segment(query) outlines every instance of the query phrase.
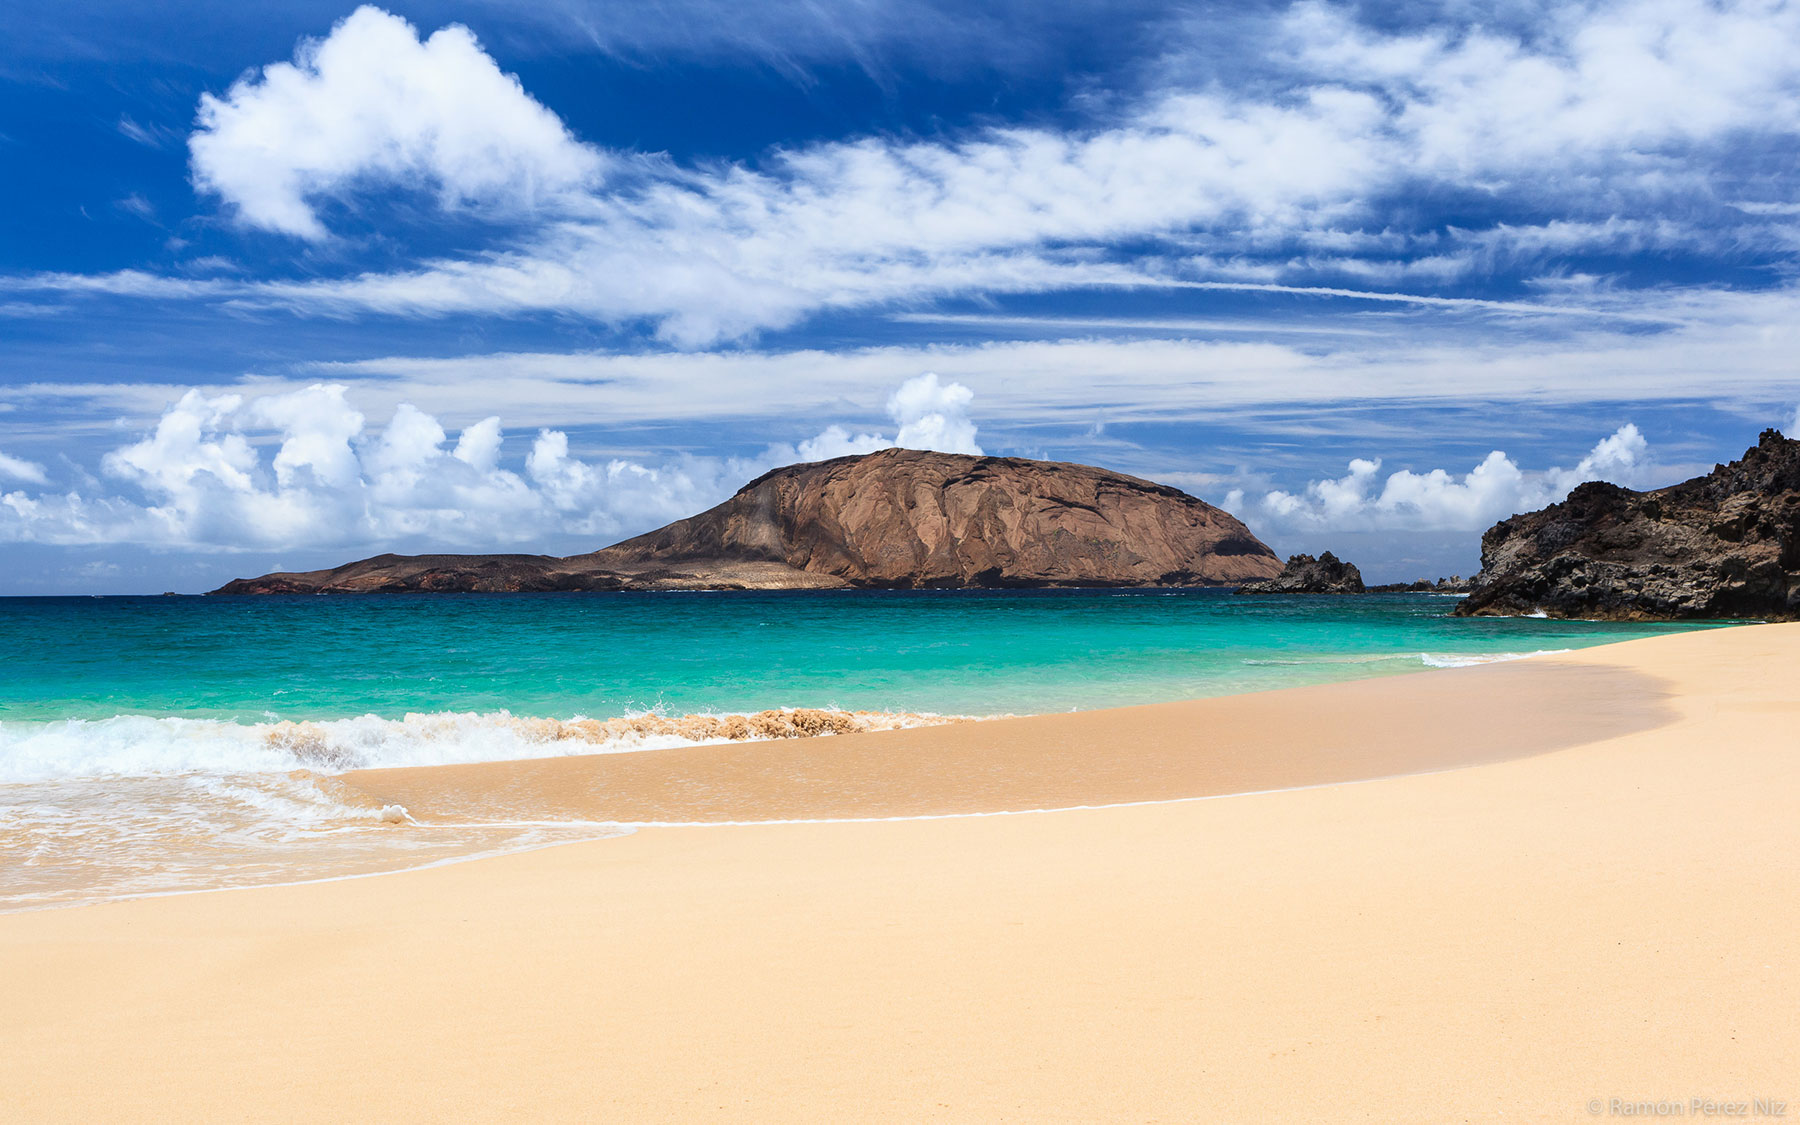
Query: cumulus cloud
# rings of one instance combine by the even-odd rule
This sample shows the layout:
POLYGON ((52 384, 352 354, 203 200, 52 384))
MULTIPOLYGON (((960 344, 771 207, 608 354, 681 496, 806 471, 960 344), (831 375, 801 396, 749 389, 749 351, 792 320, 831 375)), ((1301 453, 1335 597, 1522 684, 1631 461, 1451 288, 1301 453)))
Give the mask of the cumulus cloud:
POLYGON ((844 456, 860 455, 895 446, 893 440, 876 433, 859 433, 852 435, 844 426, 833 424, 813 438, 797 443, 796 460, 804 462, 822 461, 844 456))
MULTIPOLYGON (((539 429, 516 467, 507 467, 501 418, 489 417, 465 427, 454 441, 436 417, 404 402, 381 428, 372 430, 341 384, 323 384, 255 398, 190 390, 166 410, 149 433, 104 455, 104 476, 139 495, 9 491, 0 497, 0 541, 64 544, 139 543, 160 546, 254 549, 419 543, 445 547, 520 544, 550 536, 582 535, 605 541, 694 513, 722 500, 749 479, 779 465, 901 445, 978 453, 968 387, 922 374, 901 385, 887 406, 900 431, 894 438, 832 426, 796 447, 778 443, 751 457, 680 457, 655 465, 617 458, 591 462, 574 454, 566 431, 539 429)), ((43 467, 0 454, 0 474, 44 486, 49 481, 43 467)))
POLYGON ((313 240, 327 237, 312 201, 374 183, 435 189, 443 206, 497 205, 521 210, 592 183, 602 170, 598 152, 574 140, 556 115, 526 94, 516 78, 504 73, 465 27, 450 24, 422 41, 410 23, 367 4, 340 22, 323 40, 303 40, 292 63, 274 63, 237 81, 222 98, 203 93, 190 149, 195 185, 225 200, 243 224, 313 240))
MULTIPOLYGON (((845 427, 835 424, 795 447, 795 460, 812 462, 896 447, 981 456, 984 450, 975 442, 977 427, 968 412, 975 392, 960 383, 942 381, 936 373, 929 372, 907 379, 889 397, 885 410, 898 428, 893 438, 870 432, 851 434, 845 427)), ((772 454, 787 447, 773 446, 772 454)))
POLYGON ((1269 530, 1320 531, 1480 531, 1509 516, 1562 500, 1576 485, 1597 479, 1632 487, 1649 487, 1661 481, 1647 441, 1635 425, 1627 424, 1599 442, 1574 467, 1527 471, 1500 450, 1493 451, 1469 472, 1459 475, 1438 468, 1422 473, 1402 469, 1382 477, 1380 459, 1353 459, 1345 476, 1311 482, 1300 492, 1274 490, 1252 500, 1239 490, 1226 497, 1224 506, 1245 516, 1251 524, 1269 530))
POLYGON ((927 373, 903 383, 888 400, 887 411, 899 428, 894 443, 900 447, 980 456, 984 452, 976 442, 977 427, 968 415, 968 408, 973 399, 973 391, 958 383, 942 383, 936 373, 927 373))

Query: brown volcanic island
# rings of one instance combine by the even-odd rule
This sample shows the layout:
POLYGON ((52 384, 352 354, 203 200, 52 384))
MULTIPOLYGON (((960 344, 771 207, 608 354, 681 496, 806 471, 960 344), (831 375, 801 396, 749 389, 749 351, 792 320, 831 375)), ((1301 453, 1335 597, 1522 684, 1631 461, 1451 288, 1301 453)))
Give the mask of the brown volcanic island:
POLYGON ((533 555, 384 555, 327 570, 234 580, 217 594, 295 594, 442 591, 502 592, 649 589, 928 588, 1096 586, 1227 586, 1276 576, 1281 561, 1236 518, 1177 489, 1084 465, 891 449, 771 471, 706 512, 593 553, 563 558, 533 555))

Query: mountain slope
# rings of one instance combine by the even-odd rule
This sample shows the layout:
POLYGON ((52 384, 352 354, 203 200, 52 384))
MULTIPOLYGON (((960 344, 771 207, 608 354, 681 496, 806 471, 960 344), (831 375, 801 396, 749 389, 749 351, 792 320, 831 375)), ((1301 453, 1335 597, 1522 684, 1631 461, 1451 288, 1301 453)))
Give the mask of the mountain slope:
POLYGON ((741 589, 1231 585, 1274 576, 1282 569, 1276 556, 1232 516, 1176 489, 1085 465, 890 449, 871 454, 791 466, 767 473, 715 508, 597 552, 565 558, 525 555, 381 556, 332 569, 235 580, 214 593, 314 593, 725 588, 741 589))

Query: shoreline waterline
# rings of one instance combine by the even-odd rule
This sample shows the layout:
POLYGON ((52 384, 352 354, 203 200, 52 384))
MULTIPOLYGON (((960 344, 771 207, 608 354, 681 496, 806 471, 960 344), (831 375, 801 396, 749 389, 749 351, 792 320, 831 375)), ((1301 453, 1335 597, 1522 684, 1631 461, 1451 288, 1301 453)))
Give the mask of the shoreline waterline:
POLYGON ((51 847, 20 868, 1 909, 26 910, 132 898, 392 873, 612 836, 648 827, 898 820, 1089 809, 1274 791, 1424 772, 1533 753, 1655 720, 1656 685, 1557 663, 1550 655, 1431 670, 1431 675, 1404 675, 1172 703, 936 725, 894 723, 854 733, 765 741, 705 741, 636 752, 606 752, 335 772, 68 780, 72 807, 102 795, 163 817, 108 834, 92 829, 70 847, 51 847), (1476 702, 1535 707, 1540 720, 1495 739, 1449 748, 1410 743, 1386 733, 1396 713, 1428 720, 1465 711, 1476 702), (1295 715, 1339 713, 1338 733, 1330 746, 1311 745, 1292 727, 1295 715), (179 790, 185 785, 220 791, 232 802, 197 803, 179 790), (1082 747, 1111 742, 1131 747, 1132 753, 1094 753, 1082 747), (407 823, 386 823, 389 809, 405 809, 407 823))
MULTIPOLYGON (((356 599, 49 599, 0 603, 0 644, 40 654, 0 683, 0 908, 408 866, 460 854, 518 849, 587 832, 567 822, 862 816, 863 809, 787 802, 769 811, 750 807, 775 781, 757 769, 805 770, 781 749, 743 751, 755 769, 697 748, 738 739, 831 732, 834 738, 978 717, 1082 713, 1478 665, 1692 627, 1448 618, 1445 597, 1397 595, 1366 599, 1239 597, 1216 590, 726 593, 699 600, 656 596, 375 595, 356 599), (577 809, 552 794, 520 794, 503 809, 485 795, 447 813, 458 826, 408 834, 382 822, 381 808, 411 799, 370 797, 345 780, 356 769, 469 766, 586 755, 642 758, 679 757, 599 775, 642 807, 577 809), (680 784, 712 788, 712 803, 646 796, 672 784, 674 761, 727 773, 680 784)), ((1092 802, 1077 780, 1044 794, 967 792, 958 808, 1058 807, 1092 802)), ((917 783, 918 800, 947 792, 941 780, 893 780, 895 792, 917 783)), ((936 768, 951 778, 963 764, 946 759, 936 768)))

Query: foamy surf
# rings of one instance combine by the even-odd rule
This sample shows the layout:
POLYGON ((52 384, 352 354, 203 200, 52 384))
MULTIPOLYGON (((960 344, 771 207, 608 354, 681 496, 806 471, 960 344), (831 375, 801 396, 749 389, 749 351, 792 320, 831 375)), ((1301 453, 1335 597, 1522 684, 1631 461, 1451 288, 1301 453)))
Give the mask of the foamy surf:
POLYGON ((1430 668, 1461 668, 1537 657, 1558 655, 1573 651, 1569 649, 1550 649, 1526 652, 1472 653, 1420 653, 1418 659, 1430 668))
POLYGON ((573 754, 644 751, 713 742, 762 740, 889 730, 962 721, 967 717, 920 713, 798 708, 756 712, 667 716, 648 712, 604 720, 522 717, 505 712, 408 714, 399 720, 370 716, 322 721, 239 723, 217 720, 122 715, 107 719, 0 723, 0 783, 95 777, 196 773, 280 772, 300 768, 336 772, 349 769, 460 764, 573 754))
POLYGON ((333 775, 353 768, 442 765, 572 754, 628 752, 716 742, 760 740, 899 729, 961 720, 930 714, 780 708, 763 712, 672 716, 644 713, 606 720, 529 718, 503 712, 414 714, 395 720, 373 716, 317 722, 238 722, 122 715, 110 719, 0 723, 0 910, 29 909, 191 891, 312 881, 399 870, 627 832, 618 826, 533 820, 440 824, 419 820, 401 806, 371 805, 333 775))
POLYGON ((314 881, 386 872, 629 832, 628 828, 589 824, 429 824, 362 801, 330 777, 297 770, 291 774, 192 774, 47 781, 0 786, 0 911, 16 911, 194 891, 314 881))

